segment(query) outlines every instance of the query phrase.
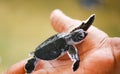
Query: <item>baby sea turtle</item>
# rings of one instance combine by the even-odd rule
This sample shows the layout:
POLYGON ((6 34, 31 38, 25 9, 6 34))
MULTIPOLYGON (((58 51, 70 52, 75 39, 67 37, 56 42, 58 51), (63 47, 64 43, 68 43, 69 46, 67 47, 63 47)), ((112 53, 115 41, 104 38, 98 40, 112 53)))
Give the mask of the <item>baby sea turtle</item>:
POLYGON ((87 32, 86 32, 88 28, 92 25, 92 24, 94 20, 95 16, 94 14, 90 16, 87 20, 82 22, 82 24, 78 27, 73 29, 71 32, 67 34, 68 33, 61 33, 54 35, 53 36, 49 38, 37 47, 35 51, 33 52, 32 53, 33 57, 27 61, 26 66, 25 64, 25 69, 26 73, 31 73, 34 69, 38 60, 53 60, 57 58, 62 54, 66 52, 67 52, 67 53, 72 61, 73 61, 73 63, 72 67, 73 71, 76 71, 77 70, 79 66, 80 58, 79 59, 77 48, 75 46, 76 44, 81 43, 86 36, 87 36, 87 32))

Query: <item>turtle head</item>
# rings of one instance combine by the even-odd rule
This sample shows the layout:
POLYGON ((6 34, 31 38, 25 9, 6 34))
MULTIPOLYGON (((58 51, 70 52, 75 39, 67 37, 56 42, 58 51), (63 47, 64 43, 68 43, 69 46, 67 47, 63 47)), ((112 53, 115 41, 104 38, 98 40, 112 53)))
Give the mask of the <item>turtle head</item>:
POLYGON ((69 37, 67 41, 68 41, 68 44, 77 44, 81 42, 86 36, 87 35, 86 31, 82 30, 84 29, 79 29, 77 30, 76 30, 70 33, 68 37, 69 37))
POLYGON ((86 36, 88 34, 82 29, 78 29, 80 30, 77 30, 71 33, 71 38, 72 42, 76 44, 81 42, 86 36))

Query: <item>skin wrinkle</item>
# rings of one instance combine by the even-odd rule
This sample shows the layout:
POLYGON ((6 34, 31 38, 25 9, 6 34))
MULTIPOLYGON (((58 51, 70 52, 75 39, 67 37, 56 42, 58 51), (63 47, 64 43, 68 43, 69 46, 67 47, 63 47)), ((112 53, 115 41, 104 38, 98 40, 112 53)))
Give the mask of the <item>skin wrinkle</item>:
POLYGON ((50 68, 53 68, 55 70, 56 68, 57 72, 60 72, 59 69, 60 66, 63 70, 65 65, 58 65, 58 66, 51 63, 53 62, 48 62, 50 63, 52 67, 50 68), (62 66, 64 67, 61 67, 62 66))
POLYGON ((46 70, 44 69, 40 69, 42 70, 39 70, 35 72, 31 73, 34 74, 47 74, 46 70))
MULTIPOLYGON (((71 65, 71 63, 69 64, 65 64, 67 63, 63 64, 63 62, 61 66, 61 64, 55 65, 58 64, 54 62, 56 61, 50 61, 52 62, 48 62, 52 64, 51 65, 54 67, 52 68, 57 68, 62 67, 63 69, 63 67, 71 65)), ((70 61, 58 60, 57 61, 62 61, 57 63, 60 63, 64 61, 65 62, 70 62, 68 61, 72 62, 69 60, 70 61)))
MULTIPOLYGON (((48 63, 51 65, 50 70, 52 67, 55 71, 55 68, 57 71, 58 73, 59 71, 60 70, 56 69, 57 67, 53 66, 54 65, 50 62, 48 63)), ((49 68, 45 69, 48 70, 48 69, 49 68)), ((52 71, 47 71, 50 72, 52 71)), ((48 72, 48 74, 49 74, 49 73, 48 72)))
POLYGON ((115 63, 117 63, 117 62, 114 51, 115 49, 115 48, 112 44, 112 40, 110 38, 110 43, 112 54, 114 58, 115 63))
POLYGON ((50 62, 47 61, 41 60, 42 62, 38 62, 38 65, 37 66, 39 66, 39 67, 37 67, 36 72, 34 72, 33 74, 39 74, 39 73, 42 73, 42 74, 49 74, 50 71, 48 71, 49 69, 53 68, 52 65, 50 64, 50 62), (48 66, 49 65, 49 67, 46 68, 46 66, 48 66), (43 65, 40 67, 40 64, 43 65), (47 64, 46 63, 47 63, 47 64), (46 65, 45 65, 46 64, 46 65))
POLYGON ((110 42, 111 48, 114 50, 111 50, 113 54, 114 60, 115 61, 114 66, 113 72, 111 74, 113 73, 116 74, 118 73, 116 71, 118 70, 120 73, 120 69, 119 71, 117 68, 120 68, 119 65, 119 60, 118 62, 116 57, 117 57, 115 54, 115 50, 117 49, 115 45, 117 44, 114 44, 114 40, 110 38, 110 42))
MULTIPOLYGON (((106 41, 104 45, 103 46, 105 51, 104 51, 106 55, 106 61, 108 62, 107 65, 109 63, 108 67, 109 66, 108 68, 110 69, 104 69, 106 73, 109 72, 109 74, 114 67, 114 62, 115 64, 114 59, 113 53, 111 49, 111 45, 109 43, 109 39, 106 39, 106 41)), ((102 49, 102 46, 101 47, 102 49)))
POLYGON ((115 57, 118 64, 120 61, 120 39, 116 37, 112 39, 111 38, 111 42, 113 49, 114 47, 114 54, 116 54, 115 57), (116 42, 115 43, 115 41, 116 41, 116 42))
POLYGON ((100 44, 98 48, 102 47, 105 43, 107 41, 108 37, 104 37, 100 42, 99 44, 100 44))
POLYGON ((56 67, 54 66, 53 65, 51 62, 49 62, 53 69, 54 68, 56 67))
POLYGON ((119 42, 118 41, 115 48, 116 52, 117 55, 116 56, 118 60, 117 59, 117 63, 120 63, 120 39, 118 40, 119 42))
MULTIPOLYGON (((61 69, 66 69, 66 65, 67 66, 71 65, 69 64, 65 65, 67 64, 63 65, 57 65, 59 66, 55 65, 54 67, 55 62, 53 61, 49 61, 48 63, 52 66, 50 67, 45 68, 47 67, 42 67, 47 70, 52 69, 54 70, 55 68, 58 72, 59 70, 60 69, 63 68, 61 69), (53 64, 52 65, 52 63, 53 63, 53 64), (60 67, 61 68, 59 68, 59 67, 60 67)), ((39 69, 38 70, 38 71, 42 69, 43 68, 39 69)), ((61 60, 61 62, 62 62, 62 61, 61 60)), ((65 61, 64 60, 64 62, 65 62, 65 61)), ((44 64, 44 63, 43 62, 43 64, 44 64)), ((39 66, 40 66, 40 65, 39 64, 39 66)), ((49 72, 49 71, 48 70, 48 72, 49 72)))

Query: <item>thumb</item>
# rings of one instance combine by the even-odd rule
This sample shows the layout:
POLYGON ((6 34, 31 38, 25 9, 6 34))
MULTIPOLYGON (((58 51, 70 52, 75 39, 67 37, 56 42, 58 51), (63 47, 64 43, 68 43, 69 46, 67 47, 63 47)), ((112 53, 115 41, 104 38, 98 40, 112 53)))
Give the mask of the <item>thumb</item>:
POLYGON ((69 32, 74 28, 78 26, 79 26, 79 24, 83 23, 79 20, 78 22, 78 20, 74 20, 71 18, 67 16, 60 10, 57 9, 55 10, 51 13, 51 18, 50 16, 51 23, 55 31, 60 32, 69 32))

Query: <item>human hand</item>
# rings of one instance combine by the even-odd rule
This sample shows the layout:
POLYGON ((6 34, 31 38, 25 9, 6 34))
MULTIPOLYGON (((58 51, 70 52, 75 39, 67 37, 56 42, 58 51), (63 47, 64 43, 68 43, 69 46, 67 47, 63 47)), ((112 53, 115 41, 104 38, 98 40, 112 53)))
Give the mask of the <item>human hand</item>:
MULTIPOLYGON (((80 65, 77 71, 73 72, 71 68, 72 63, 70 59, 69 59, 67 55, 65 55, 56 60, 50 61, 44 61, 42 60, 39 62, 38 63, 35 70, 32 74, 119 74, 120 72, 120 38, 110 38, 107 34, 93 26, 92 26, 87 30, 88 34, 84 41, 80 44, 76 45, 78 49, 80 58, 80 65)), ((51 15, 51 23, 54 29, 58 32, 69 32, 74 28, 80 24, 81 24, 81 21, 73 19, 70 18, 66 16, 59 10, 55 10, 51 15)), ((14 65, 10 68, 3 74, 25 74, 24 67, 26 60, 23 61, 18 63, 14 65)))

